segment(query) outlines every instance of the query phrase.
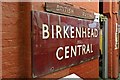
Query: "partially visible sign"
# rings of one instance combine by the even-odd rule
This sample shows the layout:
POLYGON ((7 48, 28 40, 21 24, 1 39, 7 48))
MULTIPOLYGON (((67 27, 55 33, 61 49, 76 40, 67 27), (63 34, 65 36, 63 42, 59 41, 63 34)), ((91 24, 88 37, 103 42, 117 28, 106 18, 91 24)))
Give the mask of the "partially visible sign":
POLYGON ((115 34, 115 49, 118 49, 119 47, 119 45, 118 38, 119 40, 118 36, 119 38, 118 31, 118 24, 116 22, 115 34))
POLYGON ((35 76, 40 76, 53 72, 69 67, 76 65, 77 65, 86 61, 88 61, 97 57, 98 57, 99 49, 99 23, 91 20, 87 20, 70 17, 52 14, 43 12, 33 11, 32 18, 32 36, 33 34, 32 41, 33 59, 33 72, 35 76))
POLYGON ((120 33, 120 25, 118 25, 118 33, 120 33))
POLYGON ((63 4, 57 3, 53 3, 49 2, 51 3, 47 2, 46 1, 46 6, 45 7, 46 11, 56 13, 67 15, 80 18, 90 19, 94 19, 95 18, 94 14, 83 9, 79 9, 72 7, 74 6, 63 4))

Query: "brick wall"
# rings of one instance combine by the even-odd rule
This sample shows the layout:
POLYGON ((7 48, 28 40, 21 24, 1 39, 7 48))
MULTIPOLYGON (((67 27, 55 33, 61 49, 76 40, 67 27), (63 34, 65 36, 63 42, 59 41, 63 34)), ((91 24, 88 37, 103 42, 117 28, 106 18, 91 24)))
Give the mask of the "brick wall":
MULTIPOLYGON (((3 42, 2 44, 3 54, 3 59, 2 57, 3 63, 2 62, 3 71, 3 77, 6 78, 13 77, 11 78, 20 77, 31 77, 31 39, 30 35, 31 25, 31 18, 30 14, 31 10, 37 10, 44 11, 43 6, 44 8, 44 3, 3 3, 2 8, 3 9, 2 16, 3 24, 2 22, 3 29, 2 34, 3 34, 2 38, 3 42)), ((94 60, 81 64, 77 66, 71 67, 73 68, 68 68, 61 71, 56 72, 42 77, 47 78, 55 77, 53 78, 59 78, 67 75, 74 72, 75 73, 81 77, 86 78, 98 78, 99 76, 99 68, 98 59, 94 59, 94 60)), ((87 3, 69 3, 77 6, 81 6, 87 10, 93 11, 94 12, 98 12, 98 2, 97 4, 91 3, 90 5, 87 3), (95 5, 95 7, 90 6, 92 5, 95 5)))
POLYGON ((3 52, 3 59, 2 57, 3 63, 2 65, 3 69, 3 77, 7 78, 12 77, 30 77, 31 75, 31 57, 30 36, 30 29, 31 31, 30 25, 31 27, 30 22, 31 17, 30 14, 30 3, 3 3, 2 6, 2 24, 3 28, 2 35, 3 35, 2 38, 3 43, 2 44, 3 49, 2 54, 3 52))

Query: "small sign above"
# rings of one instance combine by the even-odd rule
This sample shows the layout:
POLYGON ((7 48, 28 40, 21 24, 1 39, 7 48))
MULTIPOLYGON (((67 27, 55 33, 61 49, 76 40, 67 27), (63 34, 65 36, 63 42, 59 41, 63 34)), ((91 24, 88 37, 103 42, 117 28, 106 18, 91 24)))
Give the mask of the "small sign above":
POLYGON ((70 5, 63 4, 57 3, 52 3, 46 2, 46 3, 45 7, 46 11, 60 14, 71 16, 79 18, 90 19, 94 19, 95 18, 94 13, 89 12, 83 9, 78 9, 70 5))

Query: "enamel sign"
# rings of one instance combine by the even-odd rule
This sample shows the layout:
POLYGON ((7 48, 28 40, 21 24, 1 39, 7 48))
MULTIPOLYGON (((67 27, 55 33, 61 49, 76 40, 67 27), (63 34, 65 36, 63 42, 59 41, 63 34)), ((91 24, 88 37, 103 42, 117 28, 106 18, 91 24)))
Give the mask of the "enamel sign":
POLYGON ((34 76, 42 76, 47 74, 50 73, 64 69, 68 67, 70 67, 93 59, 98 57, 99 49, 99 23, 91 20, 87 20, 71 17, 65 16, 49 13, 36 11, 32 11, 32 44, 33 62, 33 72, 34 76))

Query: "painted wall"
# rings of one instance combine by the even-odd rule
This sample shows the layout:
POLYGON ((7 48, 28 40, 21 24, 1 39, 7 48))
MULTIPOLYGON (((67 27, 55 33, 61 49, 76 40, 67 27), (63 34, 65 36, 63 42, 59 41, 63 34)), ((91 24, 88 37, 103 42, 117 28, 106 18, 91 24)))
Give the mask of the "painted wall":
POLYGON ((118 66, 119 66, 118 62, 119 64, 118 59, 119 59, 118 52, 119 48, 115 49, 115 37, 116 39, 115 35, 116 27, 116 23, 118 23, 118 15, 117 17, 118 13, 118 3, 116 2, 104 2, 103 5, 103 10, 104 16, 105 14, 108 18, 108 74, 109 78, 117 78, 118 76, 118 66))

